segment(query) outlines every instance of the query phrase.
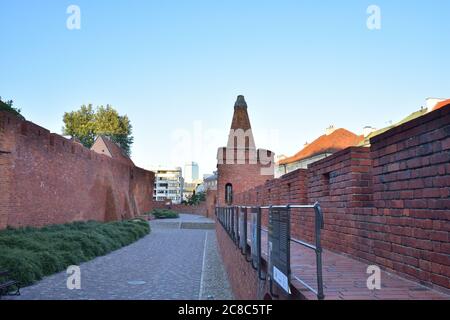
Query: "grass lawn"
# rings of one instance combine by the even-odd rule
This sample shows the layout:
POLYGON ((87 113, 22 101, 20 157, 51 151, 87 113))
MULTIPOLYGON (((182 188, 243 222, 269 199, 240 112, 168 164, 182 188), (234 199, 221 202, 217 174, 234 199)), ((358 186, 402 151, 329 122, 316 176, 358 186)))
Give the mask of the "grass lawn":
POLYGON ((152 214, 156 219, 172 219, 179 218, 179 214, 176 212, 172 210, 166 209, 154 209, 148 214, 152 214))
POLYGON ((8 229, 0 231, 0 270, 9 270, 12 279, 19 281, 22 286, 30 285, 46 276, 65 270, 69 265, 77 265, 130 244, 151 232, 149 224, 142 220, 130 220, 105 223, 95 222, 78 222, 61 225, 54 225, 41 228, 32 228, 8 229))

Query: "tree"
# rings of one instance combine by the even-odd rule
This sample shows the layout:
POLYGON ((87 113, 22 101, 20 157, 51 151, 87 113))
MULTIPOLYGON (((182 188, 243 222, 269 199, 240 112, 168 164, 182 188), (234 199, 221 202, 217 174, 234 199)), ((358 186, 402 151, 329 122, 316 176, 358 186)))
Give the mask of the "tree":
POLYGON ((89 148, 92 146, 97 136, 102 135, 109 137, 112 141, 116 143, 129 155, 131 154, 131 146, 133 142, 132 131, 132 127, 128 117, 126 115, 122 116, 110 105, 97 107, 95 111, 90 103, 89 105, 82 105, 80 109, 64 114, 63 121, 64 121, 63 134, 71 136, 80 140, 83 145, 89 148))
POLYGON ((199 193, 195 193, 187 199, 187 204, 190 205, 197 205, 201 202, 206 201, 206 196, 205 192, 197 192, 199 193))
POLYGON ((95 130, 95 113, 93 109, 91 104, 87 105, 82 105, 79 110, 64 114, 63 119, 64 125, 63 130, 63 134, 72 136, 73 138, 77 138, 84 146, 90 148, 93 144, 95 140, 96 135, 95 130))
POLYGON ((95 131, 97 135, 104 135, 109 136, 112 141, 116 143, 129 155, 131 154, 131 146, 133 143, 134 139, 131 135, 132 131, 132 127, 128 117, 126 115, 120 116, 117 111, 113 109, 110 105, 105 106, 107 107, 99 106, 95 115, 95 131))
POLYGON ((13 106, 13 100, 9 100, 4 102, 0 96, 0 111, 6 111, 11 113, 15 115, 24 120, 26 119, 21 115, 21 109, 13 106))

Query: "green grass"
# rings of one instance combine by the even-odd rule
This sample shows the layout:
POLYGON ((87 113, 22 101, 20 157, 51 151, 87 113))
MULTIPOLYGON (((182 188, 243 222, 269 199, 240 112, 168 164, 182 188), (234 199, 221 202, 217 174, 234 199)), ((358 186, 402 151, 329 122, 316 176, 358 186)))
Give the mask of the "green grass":
POLYGON ((11 279, 19 281, 22 286, 30 285, 46 276, 65 270, 69 265, 77 265, 103 255, 132 243, 150 232, 149 224, 145 221, 136 219, 136 220, 103 223, 91 221, 49 226, 42 228, 32 228, 8 229, 0 231, 0 270, 9 270, 11 279))
POLYGON ((179 218, 179 214, 176 212, 172 210, 166 209, 154 209, 148 214, 152 214, 156 219, 172 219, 179 218))

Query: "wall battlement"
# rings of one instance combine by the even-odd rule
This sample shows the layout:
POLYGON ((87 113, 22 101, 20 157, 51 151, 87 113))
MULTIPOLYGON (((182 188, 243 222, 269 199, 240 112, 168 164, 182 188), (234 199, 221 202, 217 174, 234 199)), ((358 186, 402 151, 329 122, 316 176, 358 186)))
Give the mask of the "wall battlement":
POLYGON ((258 149, 234 148, 222 147, 218 149, 217 158, 219 164, 257 164, 265 166, 269 166, 273 164, 274 154, 272 151, 264 149, 258 149))
POLYGON ((124 165, 106 156, 98 153, 85 147, 79 143, 55 133, 52 133, 47 129, 27 120, 23 120, 12 114, 5 111, 0 111, 0 117, 4 134, 15 135, 17 139, 21 139, 29 141, 36 148, 40 147, 49 152, 62 153, 70 154, 76 157, 102 162, 111 162, 111 165, 124 165))

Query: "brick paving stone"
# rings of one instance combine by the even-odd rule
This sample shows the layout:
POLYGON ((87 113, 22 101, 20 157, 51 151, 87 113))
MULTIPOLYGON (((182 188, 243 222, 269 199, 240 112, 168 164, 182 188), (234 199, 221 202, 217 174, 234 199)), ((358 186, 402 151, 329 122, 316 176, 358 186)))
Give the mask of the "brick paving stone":
MULTIPOLYGON (((366 282, 369 275, 366 272, 368 264, 343 255, 337 254, 327 250, 323 250, 322 258, 323 260, 323 268, 324 290, 326 299, 336 299, 338 294, 340 299, 351 300, 379 300, 441 299, 450 299, 450 295, 424 286, 420 284, 382 270, 381 273, 381 290, 371 290, 367 289, 366 282)), ((306 282, 314 288, 317 288, 316 281, 316 273, 315 254, 314 252, 294 243, 291 247, 291 262, 295 266, 292 270, 293 275, 297 276, 306 282)), ((303 290, 303 286, 299 282, 294 280, 293 284, 296 288, 301 289, 302 294, 308 299, 317 299, 313 293, 303 290)))
MULTIPOLYGON (((443 300, 450 300, 450 294, 439 291, 422 285, 418 283, 385 271, 381 269, 381 289, 372 291, 367 288, 366 282, 369 275, 366 272, 369 264, 352 258, 348 256, 335 253, 328 250, 323 250, 322 256, 323 276, 325 299, 368 300, 426 300, 430 299, 443 300)), ((317 299, 316 295, 304 287, 300 282, 295 279, 295 275, 315 289, 317 289, 316 271, 316 259, 315 252, 300 245, 292 242, 291 247, 292 285, 303 295, 305 299, 317 299)), ((262 258, 267 261, 267 245, 268 237, 267 232, 261 231, 261 244, 262 258)), ((250 236, 247 241, 250 245, 250 236)))

